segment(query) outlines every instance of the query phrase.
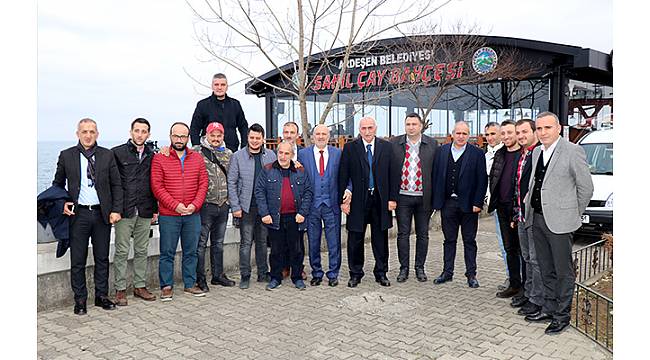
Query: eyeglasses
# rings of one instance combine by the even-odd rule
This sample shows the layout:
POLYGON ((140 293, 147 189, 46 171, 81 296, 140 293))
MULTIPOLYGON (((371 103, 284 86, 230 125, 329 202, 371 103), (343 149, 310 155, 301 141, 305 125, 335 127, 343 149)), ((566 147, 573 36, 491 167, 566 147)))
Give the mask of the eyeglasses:
POLYGON ((187 135, 181 135, 171 134, 171 138, 174 139, 185 140, 189 138, 189 136, 187 135))

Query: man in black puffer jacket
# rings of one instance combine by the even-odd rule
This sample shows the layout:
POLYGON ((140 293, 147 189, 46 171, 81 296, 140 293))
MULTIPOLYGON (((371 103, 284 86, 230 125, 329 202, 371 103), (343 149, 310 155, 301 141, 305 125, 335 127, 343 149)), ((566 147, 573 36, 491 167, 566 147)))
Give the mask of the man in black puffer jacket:
POLYGON ((238 100, 227 96, 228 83, 225 75, 221 73, 213 75, 212 84, 213 94, 206 98, 198 102, 191 121, 190 130, 190 137, 193 146, 200 145, 201 136, 206 135, 206 127, 213 122, 218 122, 222 124, 225 130, 224 137, 224 141, 227 147, 234 153, 240 148, 246 147, 247 143, 248 125, 244 113, 238 100), (237 136, 237 130, 240 132, 241 143, 237 136))

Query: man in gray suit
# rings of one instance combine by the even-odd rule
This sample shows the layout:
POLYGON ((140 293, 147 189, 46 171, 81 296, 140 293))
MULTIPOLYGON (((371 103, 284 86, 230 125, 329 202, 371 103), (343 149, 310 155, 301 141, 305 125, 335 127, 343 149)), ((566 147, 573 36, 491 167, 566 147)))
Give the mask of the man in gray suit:
POLYGON ((581 214, 585 211, 593 192, 593 185, 584 150, 579 146, 571 143, 560 136, 561 127, 557 116, 550 112, 543 112, 536 117, 536 134, 542 145, 533 150, 532 161, 532 172, 529 184, 529 190, 525 198, 525 228, 533 227, 533 237, 542 276, 545 300, 541 310, 524 318, 531 322, 552 321, 545 331, 546 334, 556 334, 562 331, 569 325, 571 306, 574 291, 575 273, 571 257, 573 240, 571 234, 581 226, 581 214))
POLYGON ((396 137, 392 140, 395 164, 394 169, 400 172, 400 186, 396 212, 398 229, 397 240, 397 246, 400 269, 397 282, 404 282, 408 279, 410 250, 409 239, 411 231, 411 224, 414 218, 416 233, 415 260, 414 267, 417 280, 425 283, 427 279, 424 269, 429 243, 428 233, 431 214, 432 171, 434 155, 438 145, 436 140, 422 133, 424 122, 417 113, 409 113, 405 119, 405 134, 396 137))

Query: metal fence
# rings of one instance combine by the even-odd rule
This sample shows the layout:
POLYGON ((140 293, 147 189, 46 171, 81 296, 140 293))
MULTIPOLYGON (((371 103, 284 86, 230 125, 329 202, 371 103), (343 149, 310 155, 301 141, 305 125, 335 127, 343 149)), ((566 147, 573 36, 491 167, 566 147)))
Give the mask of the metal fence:
POLYGON ((574 294, 571 325, 585 335, 611 352, 613 348, 613 300, 606 296, 588 287, 584 282, 597 276, 601 276, 611 269, 613 265, 612 253, 605 245, 606 241, 602 240, 572 252, 576 274, 576 280, 574 294))

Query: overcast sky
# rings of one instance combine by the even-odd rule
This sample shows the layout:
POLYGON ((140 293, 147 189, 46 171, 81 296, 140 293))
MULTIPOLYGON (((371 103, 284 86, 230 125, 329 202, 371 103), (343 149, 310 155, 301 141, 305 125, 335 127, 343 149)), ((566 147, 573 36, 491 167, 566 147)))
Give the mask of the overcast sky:
MULTIPOLYGON (((223 64, 205 62, 206 56, 194 36, 195 20, 184 0, 148 0, 128 1, 116 0, 108 2, 61 0, 38 2, 38 141, 74 139, 75 123, 85 116, 99 121, 100 141, 126 140, 130 122, 137 117, 144 117, 152 121, 152 139, 164 139, 169 126, 174 121, 190 121, 196 102, 209 94, 210 90, 191 79, 186 72, 208 86, 212 74, 227 70, 223 64)), ((573 1, 457 0, 436 13, 435 17, 449 24, 460 18, 464 23, 478 23, 484 35, 505 36, 546 41, 591 48, 608 53, 612 48, 612 2, 607 0, 573 1)), ((244 95, 244 81, 230 86, 229 95, 240 100, 249 121, 264 124, 264 102, 252 95, 244 95)), ((260 75, 272 69, 265 63, 249 63, 260 75)), ((238 74, 227 74, 232 81, 242 77, 238 74)))

